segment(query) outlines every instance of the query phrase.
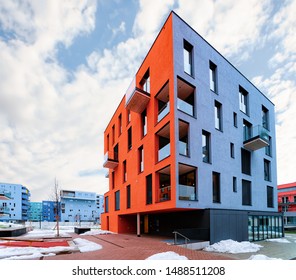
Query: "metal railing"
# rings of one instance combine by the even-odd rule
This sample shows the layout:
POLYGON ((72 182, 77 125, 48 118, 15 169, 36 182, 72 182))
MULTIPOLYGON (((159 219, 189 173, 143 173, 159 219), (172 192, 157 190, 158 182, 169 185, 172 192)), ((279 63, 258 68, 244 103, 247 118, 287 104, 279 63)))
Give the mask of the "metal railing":
POLYGON ((175 245, 179 244, 177 243, 178 235, 182 237, 183 239, 184 237, 186 248, 189 241, 190 243, 190 239, 184 235, 177 231, 173 231, 174 237, 174 245, 175 245))

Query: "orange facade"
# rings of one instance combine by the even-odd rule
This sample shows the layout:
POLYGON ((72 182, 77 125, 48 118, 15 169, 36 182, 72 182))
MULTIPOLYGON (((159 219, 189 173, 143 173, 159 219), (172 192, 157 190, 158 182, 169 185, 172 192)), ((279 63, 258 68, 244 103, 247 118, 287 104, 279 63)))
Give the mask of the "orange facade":
POLYGON ((171 176, 167 187, 160 188, 160 183, 158 170, 167 170, 171 173, 176 169, 174 157, 175 146, 174 135, 174 93, 172 15, 170 15, 164 25, 138 71, 127 93, 123 98, 104 133, 104 150, 106 158, 105 167, 109 167, 109 190, 105 195, 106 213, 102 215, 102 228, 115 232, 136 232, 137 218, 136 214, 141 214, 141 223, 144 231, 148 231, 148 218, 145 214, 154 212, 171 210, 176 207, 176 199, 175 190, 172 186, 176 185, 175 177, 171 176), (169 143, 169 156, 159 160, 159 136, 164 134, 169 143), (159 120, 161 98, 167 101, 165 109, 171 112, 159 120), (151 201, 147 201, 147 179, 154 186, 151 190, 151 201), (154 81, 150 86, 150 79, 154 81), (116 205, 116 199, 120 200, 116 205))
POLYGON ((278 185, 278 198, 279 212, 296 212, 296 182, 293 183, 278 185))

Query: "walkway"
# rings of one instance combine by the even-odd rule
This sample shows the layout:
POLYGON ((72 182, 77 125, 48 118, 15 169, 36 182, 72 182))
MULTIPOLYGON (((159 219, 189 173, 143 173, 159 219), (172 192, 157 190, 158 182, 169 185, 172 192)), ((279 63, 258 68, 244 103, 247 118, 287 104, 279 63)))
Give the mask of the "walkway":
POLYGON ((67 254, 68 255, 58 255, 50 257, 44 257, 44 260, 143 260, 155 254, 170 251, 172 251, 180 255, 186 256, 189 260, 231 260, 236 258, 233 256, 228 256, 224 254, 206 252, 204 251, 196 251, 167 244, 160 238, 143 236, 139 238, 135 235, 118 234, 100 235, 91 236, 72 234, 73 238, 82 238, 102 245, 103 249, 91 252, 67 254))

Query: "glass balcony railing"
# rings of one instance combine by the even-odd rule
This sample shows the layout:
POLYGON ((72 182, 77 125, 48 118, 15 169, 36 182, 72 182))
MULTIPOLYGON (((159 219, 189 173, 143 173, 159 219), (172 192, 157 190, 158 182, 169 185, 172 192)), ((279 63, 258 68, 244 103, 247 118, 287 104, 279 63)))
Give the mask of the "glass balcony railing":
POLYGON ((190 104, 186 102, 179 98, 177 100, 177 108, 182 111, 192 116, 194 115, 194 109, 193 105, 190 104))
POLYGON ((118 166, 118 153, 114 152, 107 152, 104 156, 104 162, 103 166, 106 168, 110 168, 113 169, 118 166))
POLYGON ((195 186, 191 186, 183 185, 180 184, 179 187, 179 199, 182 200, 197 200, 196 191, 195 186))
POLYGON ((160 161, 169 156, 170 154, 170 143, 169 143, 158 151, 158 160, 160 161))
POLYGON ((251 127, 244 127, 244 147, 251 150, 256 150, 265 147, 269 145, 269 137, 268 130, 263 127, 264 126, 258 125, 257 126, 251 127))
POLYGON ((179 141, 179 154, 186 156, 189 156, 188 146, 186 142, 179 141))
POLYGON ((158 114, 158 118, 157 120, 158 122, 164 118, 170 111, 170 105, 168 101, 165 106, 162 108, 158 114))
POLYGON ((158 202, 162 202, 166 201, 171 200, 171 186, 164 186, 166 187, 161 187, 159 190, 159 197, 158 202))

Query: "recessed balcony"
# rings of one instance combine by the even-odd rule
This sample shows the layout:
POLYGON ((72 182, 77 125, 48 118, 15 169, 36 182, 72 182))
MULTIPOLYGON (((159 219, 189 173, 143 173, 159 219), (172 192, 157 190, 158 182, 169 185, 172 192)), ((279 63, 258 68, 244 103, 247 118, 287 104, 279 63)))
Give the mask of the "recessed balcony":
POLYGON ((149 82, 148 80, 142 90, 136 86, 136 79, 134 78, 129 87, 126 93, 126 102, 125 107, 129 110, 138 113, 142 113, 147 106, 150 100, 150 86, 146 84, 150 83, 149 82))
POLYGON ((269 145, 269 137, 268 132, 265 128, 260 125, 258 125, 254 127, 245 127, 244 136, 244 140, 243 145, 244 143, 244 148, 254 151, 265 147, 269 145))
POLYGON ((104 157, 104 160, 103 167, 107 168, 114 169, 118 166, 118 154, 113 152, 107 152, 104 157))

